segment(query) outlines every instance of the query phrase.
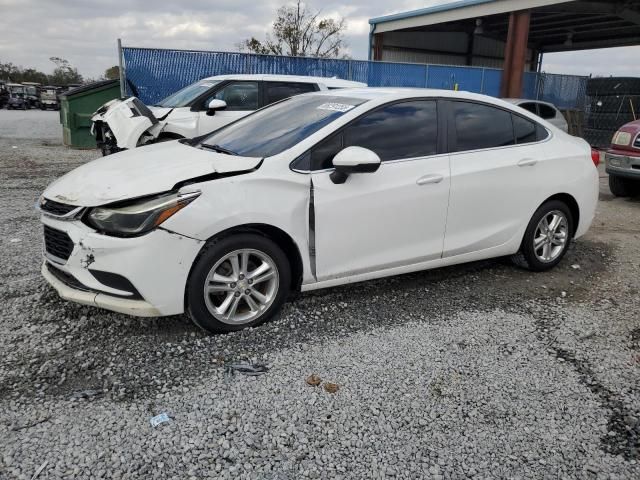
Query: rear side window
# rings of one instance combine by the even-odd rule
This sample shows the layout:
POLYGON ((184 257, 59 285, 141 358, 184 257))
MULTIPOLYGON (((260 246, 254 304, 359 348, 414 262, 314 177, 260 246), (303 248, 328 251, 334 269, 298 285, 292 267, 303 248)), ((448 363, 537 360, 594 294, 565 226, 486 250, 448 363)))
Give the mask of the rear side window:
POLYGON ((512 116, 516 143, 519 144, 530 143, 544 140, 549 135, 546 129, 540 125, 530 120, 524 118, 514 114, 512 116))
POLYGON ((539 104, 539 116, 544 119, 550 119, 555 117, 556 115, 556 110, 552 107, 548 105, 543 104, 539 104))
POLYGON ((513 119, 513 125, 515 136, 516 142, 517 144, 528 143, 534 142, 538 140, 537 133, 536 124, 522 117, 516 115, 512 115, 513 119))
POLYGON ((464 102, 452 102, 453 118, 456 137, 455 151, 464 151, 500 147, 515 144, 514 131, 510 112, 486 105, 464 102))
POLYGON ((283 99, 304 93, 312 92, 316 90, 315 84, 309 83, 302 83, 298 82, 294 83, 290 82, 265 82, 265 105, 271 104, 283 99))

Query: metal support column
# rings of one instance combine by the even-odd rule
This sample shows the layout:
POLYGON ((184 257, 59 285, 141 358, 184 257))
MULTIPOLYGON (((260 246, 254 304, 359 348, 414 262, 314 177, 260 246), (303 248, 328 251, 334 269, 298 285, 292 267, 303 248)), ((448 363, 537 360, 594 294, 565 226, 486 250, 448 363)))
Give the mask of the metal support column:
POLYGON ((378 61, 382 60, 383 46, 383 33, 375 33, 373 36, 373 60, 378 61))
POLYGON ((117 41, 118 54, 119 70, 120 92, 121 98, 125 98, 126 94, 125 78, 123 64, 123 58, 122 43, 120 38, 118 38, 117 41))
POLYGON ((523 75, 526 62, 526 57, 528 41, 530 20, 530 11, 525 10, 514 12, 510 14, 508 35, 505 50, 505 59, 500 91, 500 96, 508 98, 517 98, 521 96, 522 92, 523 75))

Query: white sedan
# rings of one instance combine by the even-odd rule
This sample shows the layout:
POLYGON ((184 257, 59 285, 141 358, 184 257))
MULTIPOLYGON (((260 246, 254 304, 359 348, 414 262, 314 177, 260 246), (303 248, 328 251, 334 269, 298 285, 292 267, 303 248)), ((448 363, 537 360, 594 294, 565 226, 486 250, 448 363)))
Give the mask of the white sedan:
POLYGON ((558 264, 572 240, 586 233, 593 219, 598 195, 597 159, 585 141, 570 136, 527 111, 501 100, 471 93, 433 90, 376 88, 317 92, 285 99, 206 136, 144 147, 99 159, 75 169, 49 186, 40 200, 45 244, 43 275, 65 299, 134 315, 157 316, 187 313, 197 325, 214 332, 226 332, 256 325, 276 314, 291 292, 311 290, 511 254, 532 271, 546 270, 558 264))
POLYGON ((505 100, 533 113, 537 115, 558 128, 564 132, 568 132, 568 124, 563 114, 551 103, 537 100, 523 99, 505 99, 505 100))

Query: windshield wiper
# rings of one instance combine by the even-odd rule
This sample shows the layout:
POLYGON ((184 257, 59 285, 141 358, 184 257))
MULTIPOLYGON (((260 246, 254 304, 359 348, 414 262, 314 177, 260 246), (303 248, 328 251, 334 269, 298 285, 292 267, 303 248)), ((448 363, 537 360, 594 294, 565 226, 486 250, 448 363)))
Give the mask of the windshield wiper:
POLYGON ((201 144, 201 147, 209 149, 217 152, 220 153, 237 156, 238 154, 217 144, 212 145, 208 144, 201 144))

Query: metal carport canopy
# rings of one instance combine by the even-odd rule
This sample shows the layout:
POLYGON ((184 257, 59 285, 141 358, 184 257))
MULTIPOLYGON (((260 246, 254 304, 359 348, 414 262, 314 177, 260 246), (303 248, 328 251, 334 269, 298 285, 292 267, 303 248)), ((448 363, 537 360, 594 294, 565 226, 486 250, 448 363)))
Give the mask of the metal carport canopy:
POLYGON ((529 11, 531 16, 527 45, 539 52, 556 52, 635 45, 640 44, 640 0, 603 0, 597 1, 575 0, 461 0, 456 2, 395 14, 370 19, 371 33, 376 34, 394 31, 447 31, 480 18, 483 22, 484 36, 502 40, 507 40, 510 12, 529 11))

